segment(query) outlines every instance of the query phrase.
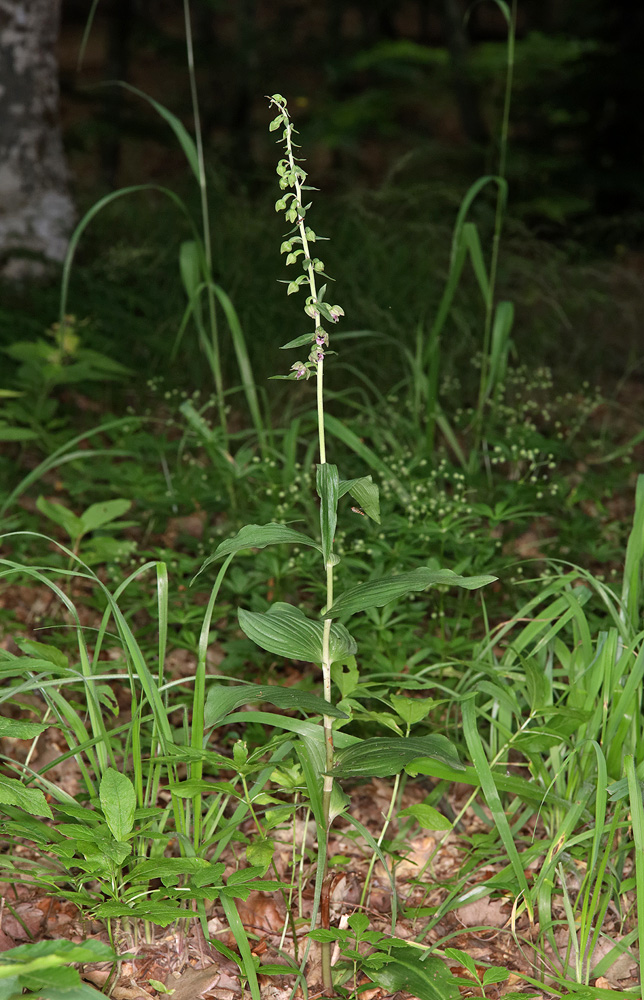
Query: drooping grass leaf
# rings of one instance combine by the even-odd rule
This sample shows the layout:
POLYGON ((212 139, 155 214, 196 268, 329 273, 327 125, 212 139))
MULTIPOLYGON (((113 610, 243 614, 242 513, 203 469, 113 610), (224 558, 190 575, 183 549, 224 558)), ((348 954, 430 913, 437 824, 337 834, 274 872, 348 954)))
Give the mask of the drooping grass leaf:
POLYGON ((495 581, 496 577, 489 575, 464 577, 448 569, 433 570, 427 567, 420 567, 415 570, 387 577, 361 584, 344 592, 323 616, 332 618, 347 614, 353 614, 374 607, 380 607, 413 591, 421 591, 432 585, 451 585, 470 590, 477 589, 495 581))
MULTIPOLYGON (((287 658, 312 662, 323 662, 323 622, 309 620, 297 607, 278 601, 265 613, 248 612, 240 608, 238 612, 239 623, 242 630, 248 637, 263 649, 287 658)), ((357 646, 354 639, 343 626, 335 624, 331 626, 329 650, 331 662, 343 661, 357 652, 357 646)))
POLYGON ((179 118, 150 96, 136 87, 122 80, 109 82, 126 90, 147 101, 170 126, 174 133, 184 153, 195 178, 199 181, 200 174, 199 167, 199 161, 196 144, 179 118))
POLYGON ((221 306, 226 318, 231 337, 244 392, 251 417, 260 442, 264 439, 266 430, 262 416, 254 377, 246 343, 246 339, 236 310, 228 294, 217 283, 211 283, 212 289, 221 306))
POLYGON ((339 439, 360 457, 373 469, 377 471, 392 484, 397 494, 404 503, 409 502, 409 493, 391 470, 374 451, 370 448, 351 430, 340 420, 325 411, 324 418, 325 429, 331 434, 339 439))
POLYGON ((241 970, 245 973, 250 991, 252 1000, 261 1000, 261 993, 257 977, 256 969, 247 935, 243 924, 241 920, 234 900, 222 894, 221 901, 228 924, 234 936, 240 955, 239 965, 241 970))
POLYGON ((476 726, 474 700, 468 696, 462 704, 463 728, 468 750, 480 780, 482 790, 508 855, 516 879, 531 920, 534 912, 534 905, 521 859, 504 809, 476 726))
POLYGON ((230 687, 219 685, 211 687, 206 698, 204 725, 208 728, 220 724, 229 714, 240 706, 252 703, 267 703, 286 710, 294 709, 310 713, 347 719, 347 715, 323 699, 308 692, 278 686, 250 684, 230 687))
POLYGON ((430 757, 458 771, 464 770, 455 747, 447 738, 441 735, 433 735, 424 737, 395 738, 379 737, 365 740, 358 744, 342 750, 337 754, 333 774, 337 778, 364 777, 384 777, 399 773, 413 760, 422 757, 430 757))
MULTIPOLYGON (((323 728, 317 723, 262 711, 250 711, 246 712, 236 712, 231 716, 227 718, 227 724, 232 725, 251 722, 274 727, 286 731, 295 733, 308 738, 322 742, 324 737, 323 728)), ((359 739, 339 729, 334 735, 334 744, 338 747, 350 746, 359 743, 359 739)))
POLYGON ((275 523, 269 523, 264 525, 250 524, 243 526, 234 537, 221 542, 213 555, 207 558, 196 575, 195 579, 214 562, 229 555, 251 548, 263 548, 270 545, 285 543, 297 544, 314 547, 321 553, 322 549, 318 542, 307 536, 284 525, 275 523))
MULTIPOLYGON (((498 789, 518 796, 523 801, 540 804, 547 803, 567 810, 569 804, 565 799, 557 795, 550 789, 545 789, 532 780, 522 778, 494 771, 492 775, 495 784, 498 789)), ((458 772, 431 758, 422 759, 418 758, 406 767, 407 773, 413 776, 420 774, 427 774, 442 780, 455 781, 476 787, 481 785, 480 777, 475 768, 469 766, 458 772)))

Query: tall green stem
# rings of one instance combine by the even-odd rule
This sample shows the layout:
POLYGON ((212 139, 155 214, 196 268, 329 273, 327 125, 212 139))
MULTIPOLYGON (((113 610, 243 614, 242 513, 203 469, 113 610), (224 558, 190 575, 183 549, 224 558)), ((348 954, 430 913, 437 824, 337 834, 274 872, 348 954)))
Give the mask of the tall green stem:
POLYGON ((207 290, 208 312, 210 324, 212 353, 212 367, 219 418, 223 432, 227 437, 227 426, 223 378, 221 364, 215 297, 212 279, 212 251, 205 165, 195 69, 192 33, 189 4, 189 0, 183 0, 187 59, 190 83, 191 97, 198 165, 204 252, 207 290))
POLYGON ((505 175, 506 171, 510 112, 514 70, 515 48, 516 0, 512 0, 508 24, 507 62, 504 98, 499 147, 498 179, 494 227, 489 279, 489 288, 486 306, 482 358, 475 431, 475 442, 471 454, 477 461, 483 426, 483 411, 485 406, 490 358, 490 351, 500 244, 506 197, 505 175))

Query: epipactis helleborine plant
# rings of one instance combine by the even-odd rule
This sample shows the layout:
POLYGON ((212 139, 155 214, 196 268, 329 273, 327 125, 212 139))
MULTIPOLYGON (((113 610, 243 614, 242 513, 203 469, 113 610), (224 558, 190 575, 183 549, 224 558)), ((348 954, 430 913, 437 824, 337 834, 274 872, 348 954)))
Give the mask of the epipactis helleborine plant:
MULTIPOLYGON (((305 204, 307 174, 295 153, 294 130, 284 97, 276 93, 268 100, 278 113, 270 124, 270 131, 279 131, 284 153, 277 165, 281 195, 274 206, 291 226, 280 247, 288 265, 300 265, 301 273, 286 282, 289 296, 306 287, 304 311, 314 328, 284 345, 284 349, 308 347, 307 359, 293 363, 289 374, 273 377, 299 381, 316 375, 319 454, 315 484, 320 501, 320 541, 280 523, 246 525, 233 537, 222 542, 200 570, 225 557, 210 599, 211 608, 230 560, 241 551, 286 543, 310 546, 321 552, 326 580, 326 600, 318 619, 308 618, 298 607, 282 602, 273 603, 267 612, 257 613, 238 608, 240 629, 262 649, 285 658, 321 664, 323 679, 323 698, 292 688, 251 684, 237 687, 212 685, 205 704, 204 728, 221 725, 226 715, 236 707, 256 700, 323 716, 322 740, 311 737, 312 728, 292 731, 293 743, 305 774, 317 830, 318 858, 312 925, 320 909, 323 927, 329 927, 329 888, 327 848, 330 825, 337 816, 346 812, 348 801, 335 779, 395 776, 419 757, 436 761, 453 771, 456 779, 463 768, 454 745, 444 735, 409 736, 409 728, 428 714, 419 700, 398 698, 395 704, 422 711, 403 711, 408 730, 404 737, 360 739, 343 733, 342 748, 334 746, 333 720, 350 721, 346 712, 333 703, 331 695, 332 667, 350 667, 349 676, 357 678, 355 640, 340 620, 435 585, 455 585, 473 590, 495 580, 492 576, 463 577, 448 569, 424 567, 357 584, 334 598, 334 569, 340 560, 333 550, 339 499, 349 493, 363 514, 380 523, 379 492, 370 475, 341 481, 337 467, 326 460, 323 384, 325 358, 329 356, 329 334, 324 324, 336 324, 345 313, 339 305, 326 302, 327 284, 318 285, 318 278, 327 278, 323 261, 311 255, 311 246, 321 238, 305 223, 310 204, 305 204)), ((322 973, 325 992, 332 991, 331 949, 328 940, 322 942, 322 973)), ((343 697, 350 693, 341 683, 343 697)), ((292 728, 287 718, 284 728, 292 728)))

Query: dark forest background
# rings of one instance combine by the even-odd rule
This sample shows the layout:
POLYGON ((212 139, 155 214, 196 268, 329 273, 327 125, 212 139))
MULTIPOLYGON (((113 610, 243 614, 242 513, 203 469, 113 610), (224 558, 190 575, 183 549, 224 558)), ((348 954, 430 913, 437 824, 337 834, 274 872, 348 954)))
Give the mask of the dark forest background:
MULTIPOLYGON (((268 112, 264 96, 279 90, 289 99, 313 175, 324 189, 425 181, 462 190, 479 174, 495 171, 505 76, 507 26, 501 9, 492 1, 472 5, 459 0, 193 0, 192 9, 199 91, 209 166, 224 186, 251 191, 264 185, 272 170, 273 146, 266 134, 268 112)), ((609 253, 616 245, 634 249, 644 233, 644 117, 640 111, 644 89, 644 5, 623 0, 519 0, 508 166, 511 214, 550 239, 577 236, 609 253)), ((191 123, 182 5, 172 0, 103 0, 98 4, 80 72, 76 61, 88 18, 86 0, 64 0, 60 52, 62 103, 67 149, 79 197, 116 186, 178 176, 185 166, 167 127, 146 104, 116 88, 96 86, 110 79, 128 80, 191 123)))

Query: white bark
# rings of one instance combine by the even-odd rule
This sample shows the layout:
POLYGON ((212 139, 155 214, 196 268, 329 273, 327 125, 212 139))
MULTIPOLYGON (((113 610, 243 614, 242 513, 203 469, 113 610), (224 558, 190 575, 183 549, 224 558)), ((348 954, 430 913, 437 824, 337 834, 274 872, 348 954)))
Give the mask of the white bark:
POLYGON ((12 251, 28 251, 53 261, 61 261, 64 257, 74 219, 74 206, 70 195, 58 113, 59 94, 55 48, 60 18, 60 0, 0 0, 0 269, 7 278, 23 277, 43 269, 42 263, 22 257, 12 251))

